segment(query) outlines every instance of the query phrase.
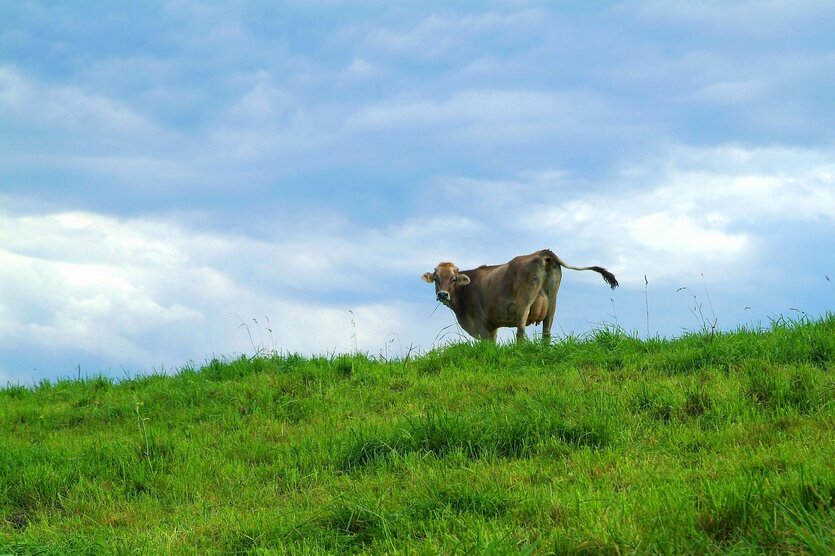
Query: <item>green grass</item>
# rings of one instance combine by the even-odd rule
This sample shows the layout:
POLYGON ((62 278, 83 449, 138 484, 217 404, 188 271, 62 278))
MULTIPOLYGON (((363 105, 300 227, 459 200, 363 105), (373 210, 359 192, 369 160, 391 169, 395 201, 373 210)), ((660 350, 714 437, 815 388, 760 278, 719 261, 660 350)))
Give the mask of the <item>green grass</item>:
POLYGON ((643 341, 612 328, 545 346, 532 342, 521 345, 461 344, 406 360, 377 360, 363 355, 313 359, 293 355, 211 362, 201 369, 185 369, 174 376, 152 375, 116 382, 103 377, 0 389, 0 554, 137 553, 472 553, 476 554, 623 553, 835 553, 835 315, 816 321, 778 322, 769 330, 748 330, 643 341))

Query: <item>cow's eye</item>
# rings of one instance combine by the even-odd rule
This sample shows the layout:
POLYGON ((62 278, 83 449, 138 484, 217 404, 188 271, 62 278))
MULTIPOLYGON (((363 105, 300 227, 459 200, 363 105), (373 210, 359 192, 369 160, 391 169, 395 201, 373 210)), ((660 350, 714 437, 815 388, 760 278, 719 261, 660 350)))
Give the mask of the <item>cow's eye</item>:
POLYGON ((452 277, 451 282, 454 283, 457 281, 457 277, 452 277))

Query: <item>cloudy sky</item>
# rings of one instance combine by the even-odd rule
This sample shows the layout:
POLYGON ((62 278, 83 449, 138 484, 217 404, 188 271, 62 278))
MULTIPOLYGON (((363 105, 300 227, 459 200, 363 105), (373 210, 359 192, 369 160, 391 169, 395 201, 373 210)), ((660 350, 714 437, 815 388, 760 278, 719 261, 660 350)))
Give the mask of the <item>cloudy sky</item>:
POLYGON ((392 356, 459 338, 451 312, 435 304, 432 288, 418 277, 445 259, 464 269, 549 247, 570 264, 607 266, 623 286, 611 292, 596 274, 565 271, 555 331, 580 335, 610 323, 641 335, 675 336, 715 324, 722 330, 763 325, 778 317, 818 316, 835 307, 835 175, 835 4, 827 0, 562 2, 382 2, 362 1, 63 3, 22 1, 0 3, 0 384, 99 372, 120 377, 264 349, 319 354, 354 350, 392 356))

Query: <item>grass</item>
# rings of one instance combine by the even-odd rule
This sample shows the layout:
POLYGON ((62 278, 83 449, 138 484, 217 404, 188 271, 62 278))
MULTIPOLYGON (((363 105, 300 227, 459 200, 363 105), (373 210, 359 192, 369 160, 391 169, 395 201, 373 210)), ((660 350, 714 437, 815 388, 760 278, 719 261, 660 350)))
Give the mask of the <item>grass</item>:
POLYGON ((185 368, 175 376, 152 375, 116 382, 104 377, 44 382, 34 387, 8 386, 0 391, 0 554, 137 553, 475 553, 479 554, 648 553, 835 553, 835 315, 818 320, 780 321, 767 330, 690 334, 676 340, 641 340, 612 328, 545 346, 532 342, 521 345, 459 344, 405 360, 378 360, 362 355, 312 359, 293 355, 212 361, 200 369, 185 368))

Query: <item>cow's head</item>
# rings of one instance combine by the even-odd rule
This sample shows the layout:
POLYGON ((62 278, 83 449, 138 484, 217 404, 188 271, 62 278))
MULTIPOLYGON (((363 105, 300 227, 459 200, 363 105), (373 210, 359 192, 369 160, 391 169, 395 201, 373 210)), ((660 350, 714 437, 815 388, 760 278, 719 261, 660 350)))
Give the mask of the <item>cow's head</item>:
POLYGON ((458 288, 469 285, 470 281, 468 276, 460 273, 458 268, 453 264, 449 262, 442 262, 435 268, 434 272, 427 272, 422 275, 422 279, 428 283, 435 283, 436 297, 438 301, 446 305, 453 305, 458 288))

